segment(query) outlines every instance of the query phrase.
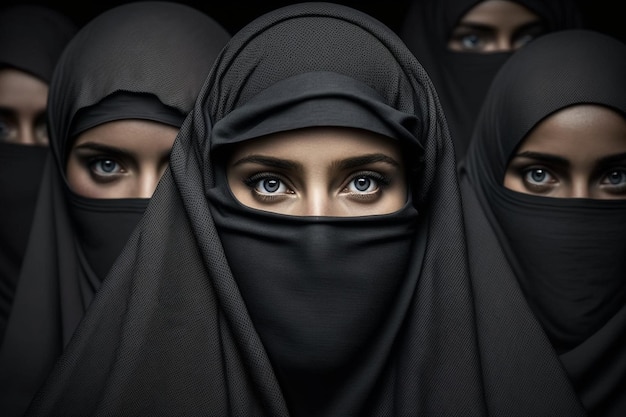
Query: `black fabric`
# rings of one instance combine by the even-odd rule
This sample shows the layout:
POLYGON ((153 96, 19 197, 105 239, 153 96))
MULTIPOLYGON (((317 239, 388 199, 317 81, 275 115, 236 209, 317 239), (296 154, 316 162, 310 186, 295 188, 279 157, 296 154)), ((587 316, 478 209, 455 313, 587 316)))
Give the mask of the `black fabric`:
POLYGON ((39 194, 32 229, 5 339, 0 352, 0 406, 7 416, 22 415, 35 392, 66 344, 117 256, 145 210, 148 199, 90 199, 76 195, 70 190, 65 175, 67 155, 74 137, 71 133, 72 125, 83 126, 81 116, 93 122, 92 114, 98 114, 101 122, 122 119, 121 109, 127 109, 127 118, 146 118, 171 124, 175 113, 180 123, 190 110, 215 58, 231 36, 210 17, 186 5, 158 1, 129 3, 109 10, 96 17, 79 31, 64 51, 55 70, 50 86, 48 113, 51 148, 44 169, 44 177, 39 194), (158 110, 151 114, 145 113, 147 96, 158 110), (111 95, 118 102, 123 96, 123 107, 109 105, 111 95))
MULTIPOLYGON (((480 108, 493 77, 512 52, 498 52, 485 54, 451 51, 446 48, 449 38, 460 19, 471 9, 484 0, 414 0, 410 5, 400 29, 400 35, 409 48, 421 62, 431 78, 436 88, 446 115, 458 161, 464 157, 480 108)), ((548 31, 582 27, 582 17, 575 1, 567 0, 513 0, 517 3, 537 14, 543 21, 548 31)))
POLYGON ((626 400, 623 394, 626 378, 625 324, 626 282, 626 240, 626 201, 538 197, 507 190, 503 184, 507 163, 521 142, 536 124, 560 109, 577 104, 599 104, 626 115, 626 45, 603 34, 581 30, 570 30, 544 36, 517 53, 502 67, 487 96, 466 160, 460 167, 463 187, 471 188, 476 195, 503 248, 530 306, 552 343, 589 413, 595 416, 617 416, 626 413, 626 400))
MULTIPOLYGON (((396 34, 371 17, 347 7, 326 3, 300 3, 262 15, 236 34, 218 58, 191 113, 183 125, 173 148, 171 162, 144 215, 94 300, 66 350, 26 415, 334 416, 339 415, 384 416, 582 415, 577 399, 539 327, 520 326, 502 304, 474 305, 452 145, 432 83, 396 34), (406 158, 417 170, 410 176, 411 194, 404 209, 386 215, 351 218, 283 216, 238 205, 226 186, 222 153, 216 150, 255 132, 271 132, 319 125, 317 118, 292 119, 303 108, 318 109, 324 123, 347 127, 382 128, 407 148, 406 158), (520 335, 516 339, 498 339, 502 316, 506 332, 520 335), (280 259, 281 269, 274 274, 270 267, 280 259), (371 283, 372 287, 354 285, 355 280, 371 283), (335 107, 329 108, 314 106, 319 101, 335 107), (291 332, 296 344, 284 342, 291 332), (329 86, 333 86, 337 94, 329 98, 329 86)), ((493 294, 477 285, 483 299, 493 294)))
POLYGON ((0 342, 2 339, 13 301, 15 289, 27 242, 45 159, 48 152, 48 147, 29 146, 7 143, 0 143, 0 194, 2 195, 0 207, 0 342))
MULTIPOLYGON (((47 148, 0 143, 0 246, 0 342, 3 336, 10 310, 30 228, 47 148)), ((54 66, 61 53, 63 48, 75 33, 78 28, 71 20, 54 10, 39 5, 14 5, 0 8, 0 71, 5 68, 16 69, 37 77, 47 84, 50 80, 54 66)))

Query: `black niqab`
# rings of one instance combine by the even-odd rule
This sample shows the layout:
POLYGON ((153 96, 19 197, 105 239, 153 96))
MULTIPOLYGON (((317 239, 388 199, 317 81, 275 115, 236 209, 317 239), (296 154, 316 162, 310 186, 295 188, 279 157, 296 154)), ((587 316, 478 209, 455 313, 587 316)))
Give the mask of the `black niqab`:
MULTIPOLYGON (((22 262, 31 225, 39 185, 48 148, 45 147, 0 143, 0 193, 2 197, 0 207, 0 342, 3 337, 14 296, 15 288, 22 262)), ((48 85, 53 69, 63 49, 77 30, 76 25, 67 17, 52 9, 37 5, 14 5, 5 7, 0 10, 0 69, 10 68, 25 72, 40 79, 48 85)))
POLYGON ((190 110, 215 58, 230 37, 226 31, 210 17, 188 6, 170 2, 157 1, 128 3, 106 11, 92 20, 80 30, 64 50, 51 80, 48 109, 51 151, 44 167, 44 179, 39 194, 32 229, 5 339, 0 351, 0 403, 6 415, 22 415, 35 392, 70 338, 109 269, 145 210, 148 199, 90 199, 76 195, 69 188, 65 174, 67 155, 76 134, 93 123, 130 118, 156 120, 166 124, 181 123, 190 110), (155 105, 160 108, 155 113, 151 110, 155 105))
MULTIPOLYGON (((416 0, 411 2, 400 31, 403 40, 425 68, 432 80, 438 93, 447 118, 458 161, 464 157, 477 116, 490 83, 500 67, 513 54, 509 52, 499 52, 486 54, 450 51, 447 47, 448 40, 456 25, 467 12, 483 0, 416 0)), ((537 14, 543 21, 548 32, 582 26, 581 17, 575 1, 567 0, 513 0, 517 3, 537 14)))
POLYGON ((462 184, 474 190, 501 244, 534 313, 544 329, 572 380, 583 403, 592 416, 617 416, 626 413, 626 401, 623 392, 626 381, 625 331, 626 277, 626 201, 538 197, 512 191, 502 186, 507 163, 521 142, 536 124, 560 109, 577 104, 596 104, 606 106, 626 116, 626 45, 603 34, 580 30, 572 30, 544 36, 514 55, 497 76, 485 102, 465 163, 461 166, 462 184))

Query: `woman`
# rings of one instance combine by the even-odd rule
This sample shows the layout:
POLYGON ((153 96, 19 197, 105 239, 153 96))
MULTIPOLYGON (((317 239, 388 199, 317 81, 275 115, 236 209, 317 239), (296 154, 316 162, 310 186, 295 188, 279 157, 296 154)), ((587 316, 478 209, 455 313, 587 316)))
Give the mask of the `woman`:
POLYGON ((417 0, 412 2, 400 30, 401 36, 409 48, 422 63, 433 81, 441 100, 449 125, 458 161, 464 157, 481 104, 491 81, 500 67, 513 52, 537 37, 549 32, 582 26, 582 20, 576 2, 568 0, 417 0))
POLYGON ((51 154, 45 167, 31 234, 0 356, 1 404, 5 415, 21 415, 35 391, 68 341, 94 295, 142 214, 165 166, 177 131, 188 113, 215 58, 230 36, 213 19, 190 7, 170 2, 136 2, 117 7, 103 13, 84 26, 67 46, 56 67, 50 88, 48 122, 50 133, 51 154))
MULTIPOLYGON (((577 415, 578 405, 556 360, 530 361, 540 351, 507 346, 515 355, 509 362, 529 363, 530 376, 512 369, 496 357, 508 340, 483 344, 476 334, 478 323, 474 315, 453 152, 436 94, 423 69, 393 32, 378 21, 351 8, 329 3, 306 3, 284 7, 260 17, 236 34, 220 55, 174 145, 171 160, 143 218, 91 306, 66 352, 29 411, 29 415, 61 414, 319 416, 354 415, 510 415, 512 408, 524 415, 577 415), (528 401, 541 395, 549 388, 552 402, 528 401), (483 358, 494 364, 482 367, 483 358)), ((522 331, 526 340, 532 340, 532 332, 522 331)))
POLYGON ((78 29, 73 22, 62 14, 42 6, 32 5, 16 5, 0 9, 0 192, 2 199, 0 206, 0 342, 3 337, 30 228, 43 166, 47 151, 48 137, 45 119, 49 83, 54 66, 64 47, 78 29))
POLYGON ((624 340, 626 321, 626 291, 624 254, 626 250, 626 203, 624 157, 626 150, 626 46, 616 39, 592 31, 573 30, 544 36, 520 51, 503 66, 487 96, 466 161, 461 167, 463 189, 475 194, 497 236, 522 290, 560 359, 589 414, 595 416, 619 416, 626 412, 623 388, 626 383, 624 340))

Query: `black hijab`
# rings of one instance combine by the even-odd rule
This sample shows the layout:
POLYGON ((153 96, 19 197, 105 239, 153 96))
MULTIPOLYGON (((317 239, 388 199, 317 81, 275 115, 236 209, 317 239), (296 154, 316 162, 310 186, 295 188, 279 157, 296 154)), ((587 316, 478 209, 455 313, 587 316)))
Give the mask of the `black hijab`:
MULTIPOLYGON (((45 158, 49 148, 38 146, 28 146, 0 142, 0 195, 2 195, 0 207, 0 342, 2 339, 13 300, 17 280, 23 257, 30 228, 45 158)), ((78 29, 70 19, 54 10, 38 5, 14 5, 0 9, 0 71, 5 68, 10 68, 25 72, 40 79, 48 85, 54 66, 64 47, 78 29)))
MULTIPOLYGON (((400 30, 401 36, 409 48, 421 62, 434 83, 444 109, 457 156, 457 162, 464 157, 479 110, 490 83, 500 67, 512 53, 508 52, 500 52, 485 54, 450 51, 447 47, 448 40, 459 20, 471 9, 484 0, 417 0, 412 1, 400 30)), ((574 0, 512 0, 535 13, 542 18, 548 32, 581 26, 581 16, 574 0)))
POLYGON ((606 35, 584 30, 571 30, 542 37, 520 51, 503 66, 486 98, 466 160, 460 168, 464 187, 472 187, 498 237, 523 291, 538 320, 542 325, 590 414, 601 416, 617 416, 626 414, 626 349, 626 210, 626 201, 539 197, 507 190, 503 184, 507 164, 517 148, 534 126, 556 111, 575 104, 596 104, 609 107, 626 117, 626 45, 606 35))
POLYGON ((51 152, 46 163, 32 228, 13 308, 0 354, 0 400, 6 416, 22 414, 35 391, 68 341, 91 300, 145 209, 148 199, 91 199, 74 194, 67 185, 65 167, 72 140, 82 131, 107 121, 132 118, 153 120, 179 127, 190 110, 215 58, 230 37, 224 29, 208 16, 188 6, 169 2, 134 2, 117 7, 103 13, 84 26, 68 45, 60 59, 51 82, 48 107, 51 152))
POLYGON ((506 340, 480 346, 468 270, 461 205, 452 146, 434 88, 419 63, 392 31, 371 17, 347 7, 328 3, 299 3, 260 16, 235 35, 219 57, 175 143, 170 163, 141 221, 108 276, 60 361, 31 407, 28 415, 72 414, 87 415, 337 416, 431 415, 577 415, 578 406, 554 363, 536 363, 506 340), (350 218, 288 216, 245 208, 234 199, 225 182, 223 152, 230 144, 270 133, 320 125, 359 128, 383 134, 401 143, 411 167, 411 194, 404 208, 392 214, 350 218), (545 401, 544 389, 550 389, 550 401, 545 401), (484 357, 494 365, 482 367, 484 357))

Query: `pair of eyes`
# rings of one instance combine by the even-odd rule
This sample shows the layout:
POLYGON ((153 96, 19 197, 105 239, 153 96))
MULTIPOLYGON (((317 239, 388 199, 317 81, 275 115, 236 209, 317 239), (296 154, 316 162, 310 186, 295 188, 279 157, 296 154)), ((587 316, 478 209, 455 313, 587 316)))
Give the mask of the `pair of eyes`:
MULTIPOLYGON (((538 192, 543 188, 547 191, 552 188, 555 184, 559 182, 559 176, 547 169, 542 167, 530 167, 520 171, 523 180, 530 185, 536 188, 538 192)), ((615 188, 616 192, 622 192, 626 191, 626 168, 612 168, 599 175, 599 184, 615 188)))
MULTIPOLYGON (((263 195, 276 195, 291 194, 295 193, 294 188, 290 180, 280 175, 269 172, 261 172, 250 176, 244 179, 245 185, 258 194, 263 195)), ((353 194, 370 194, 376 192, 390 184, 390 180, 382 174, 374 171, 365 171, 352 174, 343 184, 342 189, 346 192, 353 194)))
MULTIPOLYGON (((496 31, 489 30, 466 28, 462 28, 454 31, 450 38, 449 45, 455 45, 456 49, 468 52, 479 52, 490 49, 491 46, 497 45, 498 41, 496 31)), ((521 30, 514 34, 510 40, 509 44, 510 50, 516 50, 526 45, 546 32, 541 26, 533 26, 533 27, 521 30)))
MULTIPOLYGON (((15 118, 8 114, 0 112, 0 142, 15 143, 21 142, 19 137, 20 131, 19 124, 15 118)), ((46 145, 49 141, 48 136, 47 126, 45 118, 45 113, 43 113, 37 117, 32 128, 32 133, 36 144, 46 145)))

